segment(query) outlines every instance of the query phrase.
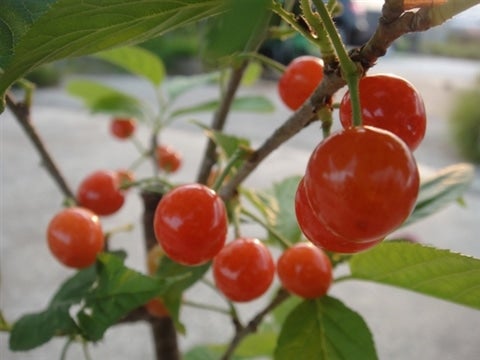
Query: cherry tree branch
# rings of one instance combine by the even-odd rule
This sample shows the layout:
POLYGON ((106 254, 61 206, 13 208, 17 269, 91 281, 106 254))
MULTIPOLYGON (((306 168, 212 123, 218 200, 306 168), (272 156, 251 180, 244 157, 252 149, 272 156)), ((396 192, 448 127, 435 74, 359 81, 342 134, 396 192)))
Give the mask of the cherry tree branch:
POLYGON ((11 111, 18 122, 30 140, 41 157, 42 163, 57 185, 65 197, 74 199, 75 198, 74 194, 45 146, 45 144, 38 133, 32 122, 31 115, 31 109, 28 102, 23 102, 17 101, 11 93, 6 93, 6 102, 7 106, 11 111))
POLYGON ((382 15, 379 20, 376 30, 371 38, 360 50, 354 60, 360 61, 365 68, 367 69, 373 66, 378 58, 384 55, 392 43, 402 35, 413 32, 421 32, 440 25, 457 14, 475 5, 480 3, 480 0, 427 0, 386 0, 382 10, 382 15), (407 11, 414 7, 418 7, 418 11, 407 11), (429 2, 431 6, 424 6, 429 2))
POLYGON ((290 295, 287 291, 281 288, 277 293, 270 303, 266 305, 264 309, 262 310, 251 319, 246 326, 238 326, 236 323, 236 331, 234 336, 227 349, 221 358, 221 360, 226 360, 230 359, 234 352, 237 347, 245 337, 257 331, 258 326, 259 326, 265 317, 267 315, 278 306, 288 299, 290 295))
MULTIPOLYGON (((211 127, 212 130, 221 131, 224 127, 232 104, 246 68, 248 64, 248 60, 245 60, 237 67, 232 70, 232 73, 228 83, 226 91, 222 98, 220 105, 213 117, 211 127)), ((216 144, 209 138, 203 159, 197 179, 198 182, 202 183, 206 183, 210 174, 212 168, 216 161, 216 144)))
MULTIPOLYGON (((350 52, 350 58, 357 64, 358 71, 364 74, 373 66, 379 57, 384 56, 392 43, 404 34, 428 30, 432 27, 440 25, 453 16, 479 3, 480 0, 464 0, 460 1, 452 0, 447 1, 429 0, 429 5, 425 6, 426 0, 386 0, 376 31, 368 42, 363 46, 350 52), (409 11, 415 4, 419 7, 418 11, 409 11)), ((260 147, 251 154, 238 171, 219 191, 220 196, 226 201, 236 194, 236 189, 257 167, 263 160, 281 145, 298 133, 315 119, 317 111, 328 104, 334 93, 347 84, 338 63, 335 59, 325 64, 323 81, 308 100, 268 137, 260 147)))

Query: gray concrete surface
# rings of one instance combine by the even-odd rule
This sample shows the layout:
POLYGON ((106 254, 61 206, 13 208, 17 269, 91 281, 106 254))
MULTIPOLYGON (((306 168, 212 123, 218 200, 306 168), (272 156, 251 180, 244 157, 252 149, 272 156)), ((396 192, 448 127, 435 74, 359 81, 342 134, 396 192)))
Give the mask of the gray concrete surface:
MULTIPOLYGON (((48 302, 51 294, 71 272, 58 264, 49 254, 45 241, 45 229, 51 217, 61 206, 62 198, 49 177, 41 168, 38 157, 9 112, 0 115, 0 268, 1 272, 0 307, 8 320, 13 321, 23 313, 40 311, 48 302)), ((345 282, 333 287, 332 294, 364 316, 374 335, 379 356, 383 360, 423 359, 428 360, 474 360, 480 357, 478 330, 480 326, 480 312, 464 307, 394 288, 359 282, 345 282)), ((118 168, 129 165, 137 156, 131 144, 113 140, 108 133, 108 119, 104 116, 92 116, 59 89, 37 91, 33 111, 34 123, 74 189, 84 174, 98 168, 118 168)), ((480 72, 480 64, 476 62, 440 59, 402 57, 393 53, 380 61, 372 72, 393 72, 410 80, 423 94, 429 115, 427 136, 415 154, 424 174, 441 167, 461 161, 448 139, 446 120, 456 90, 468 86, 480 72)), ((401 231, 424 242, 480 258, 480 170, 477 166, 474 184, 465 197, 467 209, 452 205, 429 219, 401 231)), ((261 188, 288 175, 302 174, 310 153, 321 137, 321 132, 309 127, 272 154, 247 180, 248 185, 261 188)), ((108 331, 103 341, 90 348, 93 359, 151 359, 152 351, 149 329, 143 323, 131 326, 120 326, 108 331)), ((232 114, 227 131, 251 137, 256 146, 287 117, 289 111, 280 103, 273 82, 263 81, 252 88, 241 91, 266 94, 276 103, 277 111, 266 115, 232 114)), ((142 235, 138 224, 141 205, 134 191, 129 196, 125 207, 117 214, 104 220, 105 229, 132 221, 137 225, 131 233, 121 234, 113 239, 112 246, 129 251, 128 266, 144 271, 144 255, 140 241, 142 235)), ((223 342, 233 334, 230 324, 224 317, 185 309, 181 317, 188 327, 187 335, 180 338, 182 350, 203 342, 223 342)), ((166 131, 163 139, 184 153, 185 161, 183 168, 172 181, 190 181, 195 176, 205 140, 199 133, 197 128, 186 121, 180 121, 166 131)), ((15 353, 8 350, 8 336, 0 333, 0 360, 47 360, 59 358, 64 341, 57 339, 29 353, 15 353)), ((143 95, 150 99, 153 95, 145 84, 128 78, 103 78, 124 90, 143 95)), ((215 88, 203 88, 193 91, 179 101, 192 103, 216 95, 215 88)), ((199 285, 188 292, 187 298, 217 302, 210 290, 199 285)), ((263 301, 240 306, 242 316, 247 318, 263 301)), ((80 347, 73 345, 67 359, 83 359, 80 347)), ((248 230, 252 236, 262 236, 263 232, 255 227, 248 230)), ((211 115, 205 114, 195 118, 208 124, 211 115)), ((140 168, 139 176, 149 174, 149 166, 140 168)), ((140 138, 147 136, 145 130, 140 129, 140 138)))

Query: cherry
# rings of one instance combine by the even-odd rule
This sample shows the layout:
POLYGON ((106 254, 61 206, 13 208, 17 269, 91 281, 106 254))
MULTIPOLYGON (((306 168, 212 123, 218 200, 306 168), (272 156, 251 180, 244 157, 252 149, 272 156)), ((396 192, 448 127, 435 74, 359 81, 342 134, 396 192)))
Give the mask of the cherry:
POLYGON ((259 297, 267 291, 273 281, 275 270, 275 264, 269 249, 257 239, 251 238, 237 238, 225 246, 214 259, 212 266, 215 283, 218 289, 229 299, 236 302, 245 302, 253 300, 259 297))
POLYGON ((278 83, 278 90, 280 97, 286 106, 293 110, 297 110, 312 94, 323 79, 323 63, 322 59, 313 56, 305 55, 295 59, 287 66, 278 83))
POLYGON ((182 163, 182 155, 176 150, 169 146, 163 145, 159 145, 156 149, 156 155, 158 167, 168 173, 173 173, 177 171, 180 167, 182 163))
POLYGON ((224 245, 226 238, 228 223, 226 209, 222 200, 212 189, 200 184, 186 184, 175 188, 163 196, 156 209, 154 216, 154 230, 158 242, 165 252, 172 260, 185 265, 200 265, 212 259, 224 245))
POLYGON ((290 292, 303 298, 310 299, 320 297, 326 294, 332 282, 332 265, 328 256, 319 248, 310 243, 297 243, 283 252, 277 263, 277 272, 280 280, 284 288, 290 292))
POLYGON ((97 215, 91 211, 87 209, 79 207, 70 207, 62 210, 53 217, 50 222, 47 229, 47 240, 49 248, 53 255, 63 264, 69 267, 76 268, 84 268, 90 266, 95 262, 97 254, 103 250, 104 244, 104 236, 102 230, 101 224, 97 215))
POLYGON ((376 128, 366 126, 346 129, 334 133, 318 145, 310 157, 304 178, 306 193, 315 216, 333 233, 355 242, 367 242, 382 238, 402 224, 413 210, 419 190, 419 174, 415 160, 410 150, 400 138, 390 132, 376 128))
POLYGON ((86 207, 99 215, 110 215, 118 211, 123 206, 125 198, 124 192, 120 190, 121 180, 116 171, 98 170, 85 177, 80 184, 77 191, 77 200, 80 206, 86 207))
POLYGON ((360 252, 369 249, 382 241, 382 238, 366 242, 358 242, 350 240, 333 233, 326 227, 324 223, 317 218, 312 209, 305 191, 304 180, 302 179, 299 184, 295 197, 295 212, 298 224, 301 230, 308 240, 315 245, 325 250, 333 252, 349 254, 360 252))
MULTIPOLYGON (((393 75, 382 74, 363 77, 359 83, 360 99, 362 114, 363 125, 367 125, 381 128, 392 132, 401 138, 409 147, 413 151, 417 148, 425 136, 426 128, 426 113, 422 97, 418 91, 407 80, 393 75)), ((341 101, 339 111, 340 120, 344 128, 352 126, 352 111, 350 94, 347 90, 341 101)))
POLYGON ((113 118, 110 123, 110 131, 113 136, 121 140, 126 139, 132 136, 135 131, 136 127, 136 120, 129 118, 113 118))

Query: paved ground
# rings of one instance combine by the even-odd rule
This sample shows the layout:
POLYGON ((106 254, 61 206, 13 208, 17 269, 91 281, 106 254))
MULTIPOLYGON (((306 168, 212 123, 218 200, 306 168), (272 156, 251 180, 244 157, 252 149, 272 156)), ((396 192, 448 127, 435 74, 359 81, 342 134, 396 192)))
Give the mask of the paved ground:
MULTIPOLYGON (((0 230, 1 308, 8 320, 13 320, 23 313, 41 310, 47 304, 50 295, 70 273, 52 260, 45 245, 44 232, 50 218, 59 209, 62 199, 46 173, 39 168, 39 161, 31 146, 9 113, 0 115, 0 230)), ((478 329, 480 325, 480 312, 438 300, 392 288, 362 283, 343 283, 333 288, 333 294, 364 316, 374 335, 380 359, 473 360, 479 358, 478 329)), ((90 116, 74 101, 56 89, 38 91, 34 111, 34 121, 71 185, 76 187, 84 173, 99 168, 116 168, 128 165, 136 158, 133 146, 112 140, 108 134, 106 117, 90 116)), ((425 58, 411 59, 392 54, 381 61, 374 71, 379 72, 394 72, 409 79, 423 93, 429 115, 428 132, 425 140, 415 155, 425 172, 460 161, 447 136, 446 118, 455 90, 466 87, 480 71, 480 63, 425 58)), ((476 181, 466 196, 467 208, 451 206, 433 217, 404 230, 425 242, 480 257, 480 169, 476 168, 476 181)), ((301 133, 272 155, 248 180, 248 184, 262 188, 287 175, 302 173, 310 152, 320 139, 320 133, 309 129, 301 133)), ((104 340, 92 349, 94 359, 148 359, 152 357, 148 328, 141 324, 130 327, 118 327, 108 332, 104 340)), ((247 91, 267 94, 278 106, 276 112, 260 118, 248 115, 232 115, 228 131, 251 137, 256 145, 287 117, 288 111, 279 103, 273 82, 266 81, 247 91)), ((195 127, 182 121, 166 131, 164 139, 185 153, 185 166, 173 180, 189 181, 196 173, 204 141, 195 127)), ((186 310, 182 316, 189 329, 186 337, 181 338, 182 349, 198 343, 223 341, 232 329, 218 316, 199 314, 186 310)), ((13 353, 8 350, 7 335, 0 334, 0 360, 30 359, 47 360, 58 357, 64 342, 56 340, 30 353, 13 353)), ((128 249, 127 265, 143 270, 143 252, 137 241, 142 236, 138 226, 133 232, 116 237, 113 245, 128 249)), ((133 193, 119 214, 107 219, 105 227, 138 220, 141 207, 138 198, 133 193)), ((125 90, 152 96, 144 84, 121 78, 107 78, 125 90)), ((180 101, 196 101, 216 94, 213 88, 205 88, 191 93, 180 101)), ((193 297, 210 297, 210 291, 198 286, 188 294, 193 297)), ((68 359, 82 359, 80 348, 73 347, 68 359)), ((240 307, 245 316, 260 303, 240 307)), ((261 235, 258 229, 252 228, 252 235, 261 235)), ((209 115, 197 118, 208 123, 209 115)), ((147 174, 149 167, 140 170, 147 174)))

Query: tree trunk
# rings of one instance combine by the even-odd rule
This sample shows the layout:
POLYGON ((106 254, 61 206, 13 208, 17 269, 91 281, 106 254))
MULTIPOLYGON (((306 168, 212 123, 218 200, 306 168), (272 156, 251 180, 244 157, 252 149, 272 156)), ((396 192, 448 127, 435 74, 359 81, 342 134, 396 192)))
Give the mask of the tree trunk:
MULTIPOLYGON (((150 323, 152 331, 156 356, 156 360, 180 360, 177 338, 177 333, 172 320, 170 317, 163 317, 161 318, 151 317, 150 323)), ((154 232, 153 225, 153 220, 156 207, 163 194, 145 191, 141 194, 144 206, 143 221, 144 237, 146 249, 147 252, 157 243, 154 232)))

